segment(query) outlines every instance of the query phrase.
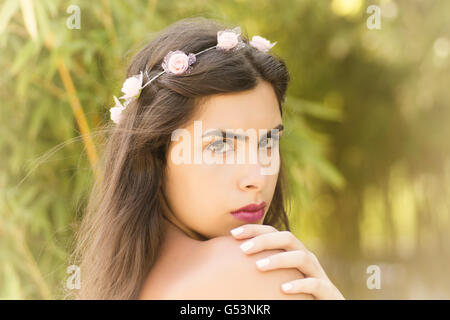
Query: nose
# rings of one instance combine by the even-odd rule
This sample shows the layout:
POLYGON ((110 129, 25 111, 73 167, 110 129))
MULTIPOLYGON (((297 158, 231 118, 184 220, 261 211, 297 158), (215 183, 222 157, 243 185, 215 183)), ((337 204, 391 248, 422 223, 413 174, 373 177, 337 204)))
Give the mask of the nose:
POLYGON ((262 168, 260 164, 250 164, 252 165, 247 165, 243 168, 242 174, 239 180, 239 188, 244 191, 249 191, 258 192, 262 190, 265 186, 267 182, 268 176, 261 173, 262 172, 261 168, 262 168))
POLYGON ((260 153, 249 145, 246 146, 247 156, 243 164, 241 162, 238 166, 239 168, 239 181, 238 179, 239 188, 244 191, 260 192, 270 181, 271 177, 278 172, 279 162, 279 157, 278 150, 270 152, 271 156, 267 157, 267 155, 264 156, 264 152, 260 153), (253 161, 250 158, 250 153, 253 152, 253 161), (268 159, 270 163, 266 163, 268 159), (257 159, 256 162, 254 160, 257 159))

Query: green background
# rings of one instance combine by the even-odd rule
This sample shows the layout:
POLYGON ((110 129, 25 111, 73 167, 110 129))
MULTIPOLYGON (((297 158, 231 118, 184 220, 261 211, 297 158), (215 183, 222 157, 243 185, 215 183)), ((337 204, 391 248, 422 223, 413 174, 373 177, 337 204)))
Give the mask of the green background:
POLYGON ((407 299, 450 298, 450 156, 449 62, 450 48, 450 2, 443 0, 364 1, 358 0, 208 1, 204 0, 122 1, 0 0, 0 299, 60 299, 67 279, 68 255, 74 228, 82 213, 95 175, 92 169, 104 142, 93 132, 109 122, 109 111, 125 77, 125 69, 132 55, 161 29, 182 18, 201 16, 240 26, 250 37, 257 34, 278 43, 272 50, 286 61, 292 78, 288 92, 284 122, 286 130, 281 147, 287 163, 289 180, 295 204, 290 214, 294 234, 316 255, 330 278, 347 299, 407 299), (381 29, 368 29, 368 5, 377 5, 381 10, 381 29), (367 267, 377 265, 381 272, 381 289, 369 290, 367 267), (68 29, 66 23, 71 14, 66 11, 70 5, 80 6, 81 29, 68 29))

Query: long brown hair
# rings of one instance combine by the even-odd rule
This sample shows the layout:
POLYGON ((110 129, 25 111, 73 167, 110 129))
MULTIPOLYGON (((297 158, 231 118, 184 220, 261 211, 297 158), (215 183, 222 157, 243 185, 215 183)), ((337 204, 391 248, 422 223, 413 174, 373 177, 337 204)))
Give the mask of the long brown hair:
MULTIPOLYGON (((162 189, 165 178, 166 155, 173 130, 183 127, 194 114, 198 99, 214 94, 243 91, 254 88, 260 79, 267 81, 272 84, 281 109, 290 76, 284 62, 273 54, 263 53, 247 44, 243 49, 231 52, 211 50, 198 56, 191 73, 174 76, 165 73, 143 89, 138 99, 129 104, 119 125, 112 127, 102 157, 102 180, 94 184, 84 216, 76 236, 76 245, 72 258, 72 263, 79 266, 81 271, 81 289, 75 292, 75 298, 86 299, 137 299, 143 283, 154 263, 163 237, 162 221, 166 206, 162 189)), ((133 57, 127 72, 127 77, 137 74, 148 68, 150 78, 162 71, 161 62, 168 51, 181 50, 187 53, 195 53, 217 44, 217 31, 229 28, 215 21, 203 18, 188 18, 174 23, 162 31, 133 57)), ((263 223, 285 230, 290 230, 285 207, 285 180, 282 160, 273 200, 263 223)), ((243 31, 242 39, 248 44, 248 38, 243 31)))

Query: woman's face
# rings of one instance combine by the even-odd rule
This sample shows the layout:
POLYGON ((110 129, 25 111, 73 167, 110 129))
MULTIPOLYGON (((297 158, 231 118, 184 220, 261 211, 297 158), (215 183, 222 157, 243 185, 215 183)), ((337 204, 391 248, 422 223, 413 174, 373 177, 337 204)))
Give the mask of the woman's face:
POLYGON ((278 177, 279 167, 279 150, 278 139, 282 132, 282 120, 276 95, 271 84, 261 80, 254 89, 237 93, 218 94, 207 97, 198 107, 198 112, 190 122, 179 131, 178 139, 173 134, 167 155, 167 171, 164 191, 170 208, 167 218, 194 239, 203 240, 225 235, 229 235, 231 229, 247 223, 262 223, 271 203, 278 177), (260 204, 263 202, 267 203, 263 211, 264 216, 252 222, 237 219, 231 212, 250 204, 260 204), (249 136, 244 140, 237 139, 232 135, 223 137, 214 130, 237 133, 249 136), (278 130, 270 130, 278 127, 278 130))

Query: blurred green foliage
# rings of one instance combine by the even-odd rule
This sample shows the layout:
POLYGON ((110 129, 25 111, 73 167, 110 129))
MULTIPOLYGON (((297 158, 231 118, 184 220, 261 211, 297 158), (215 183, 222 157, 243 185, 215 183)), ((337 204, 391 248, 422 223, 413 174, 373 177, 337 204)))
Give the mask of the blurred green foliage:
POLYGON ((0 5, 0 101, 0 152, 0 299, 60 298, 67 279, 67 259, 73 235, 73 225, 79 220, 95 175, 92 169, 103 141, 89 134, 109 121, 108 109, 113 105, 112 95, 120 89, 129 57, 158 31, 184 17, 202 16, 241 26, 249 35, 259 34, 278 43, 272 50, 286 61, 292 77, 287 99, 284 120, 286 130, 282 148, 288 168, 288 176, 295 203, 291 216, 295 234, 316 254, 332 280, 347 298, 450 298, 449 275, 445 273, 449 269, 450 149, 449 69, 450 39, 449 2, 420 0, 386 1, 343 0, 321 1, 306 0, 160 1, 123 1, 1 0, 0 5), (373 264, 381 267, 382 290, 369 290, 366 286, 366 267, 373 264), (365 10, 371 3, 381 7, 381 29, 369 29, 366 24, 369 15, 365 10), (69 29, 65 23, 71 14, 66 11, 71 4, 81 8, 81 29, 69 29))

